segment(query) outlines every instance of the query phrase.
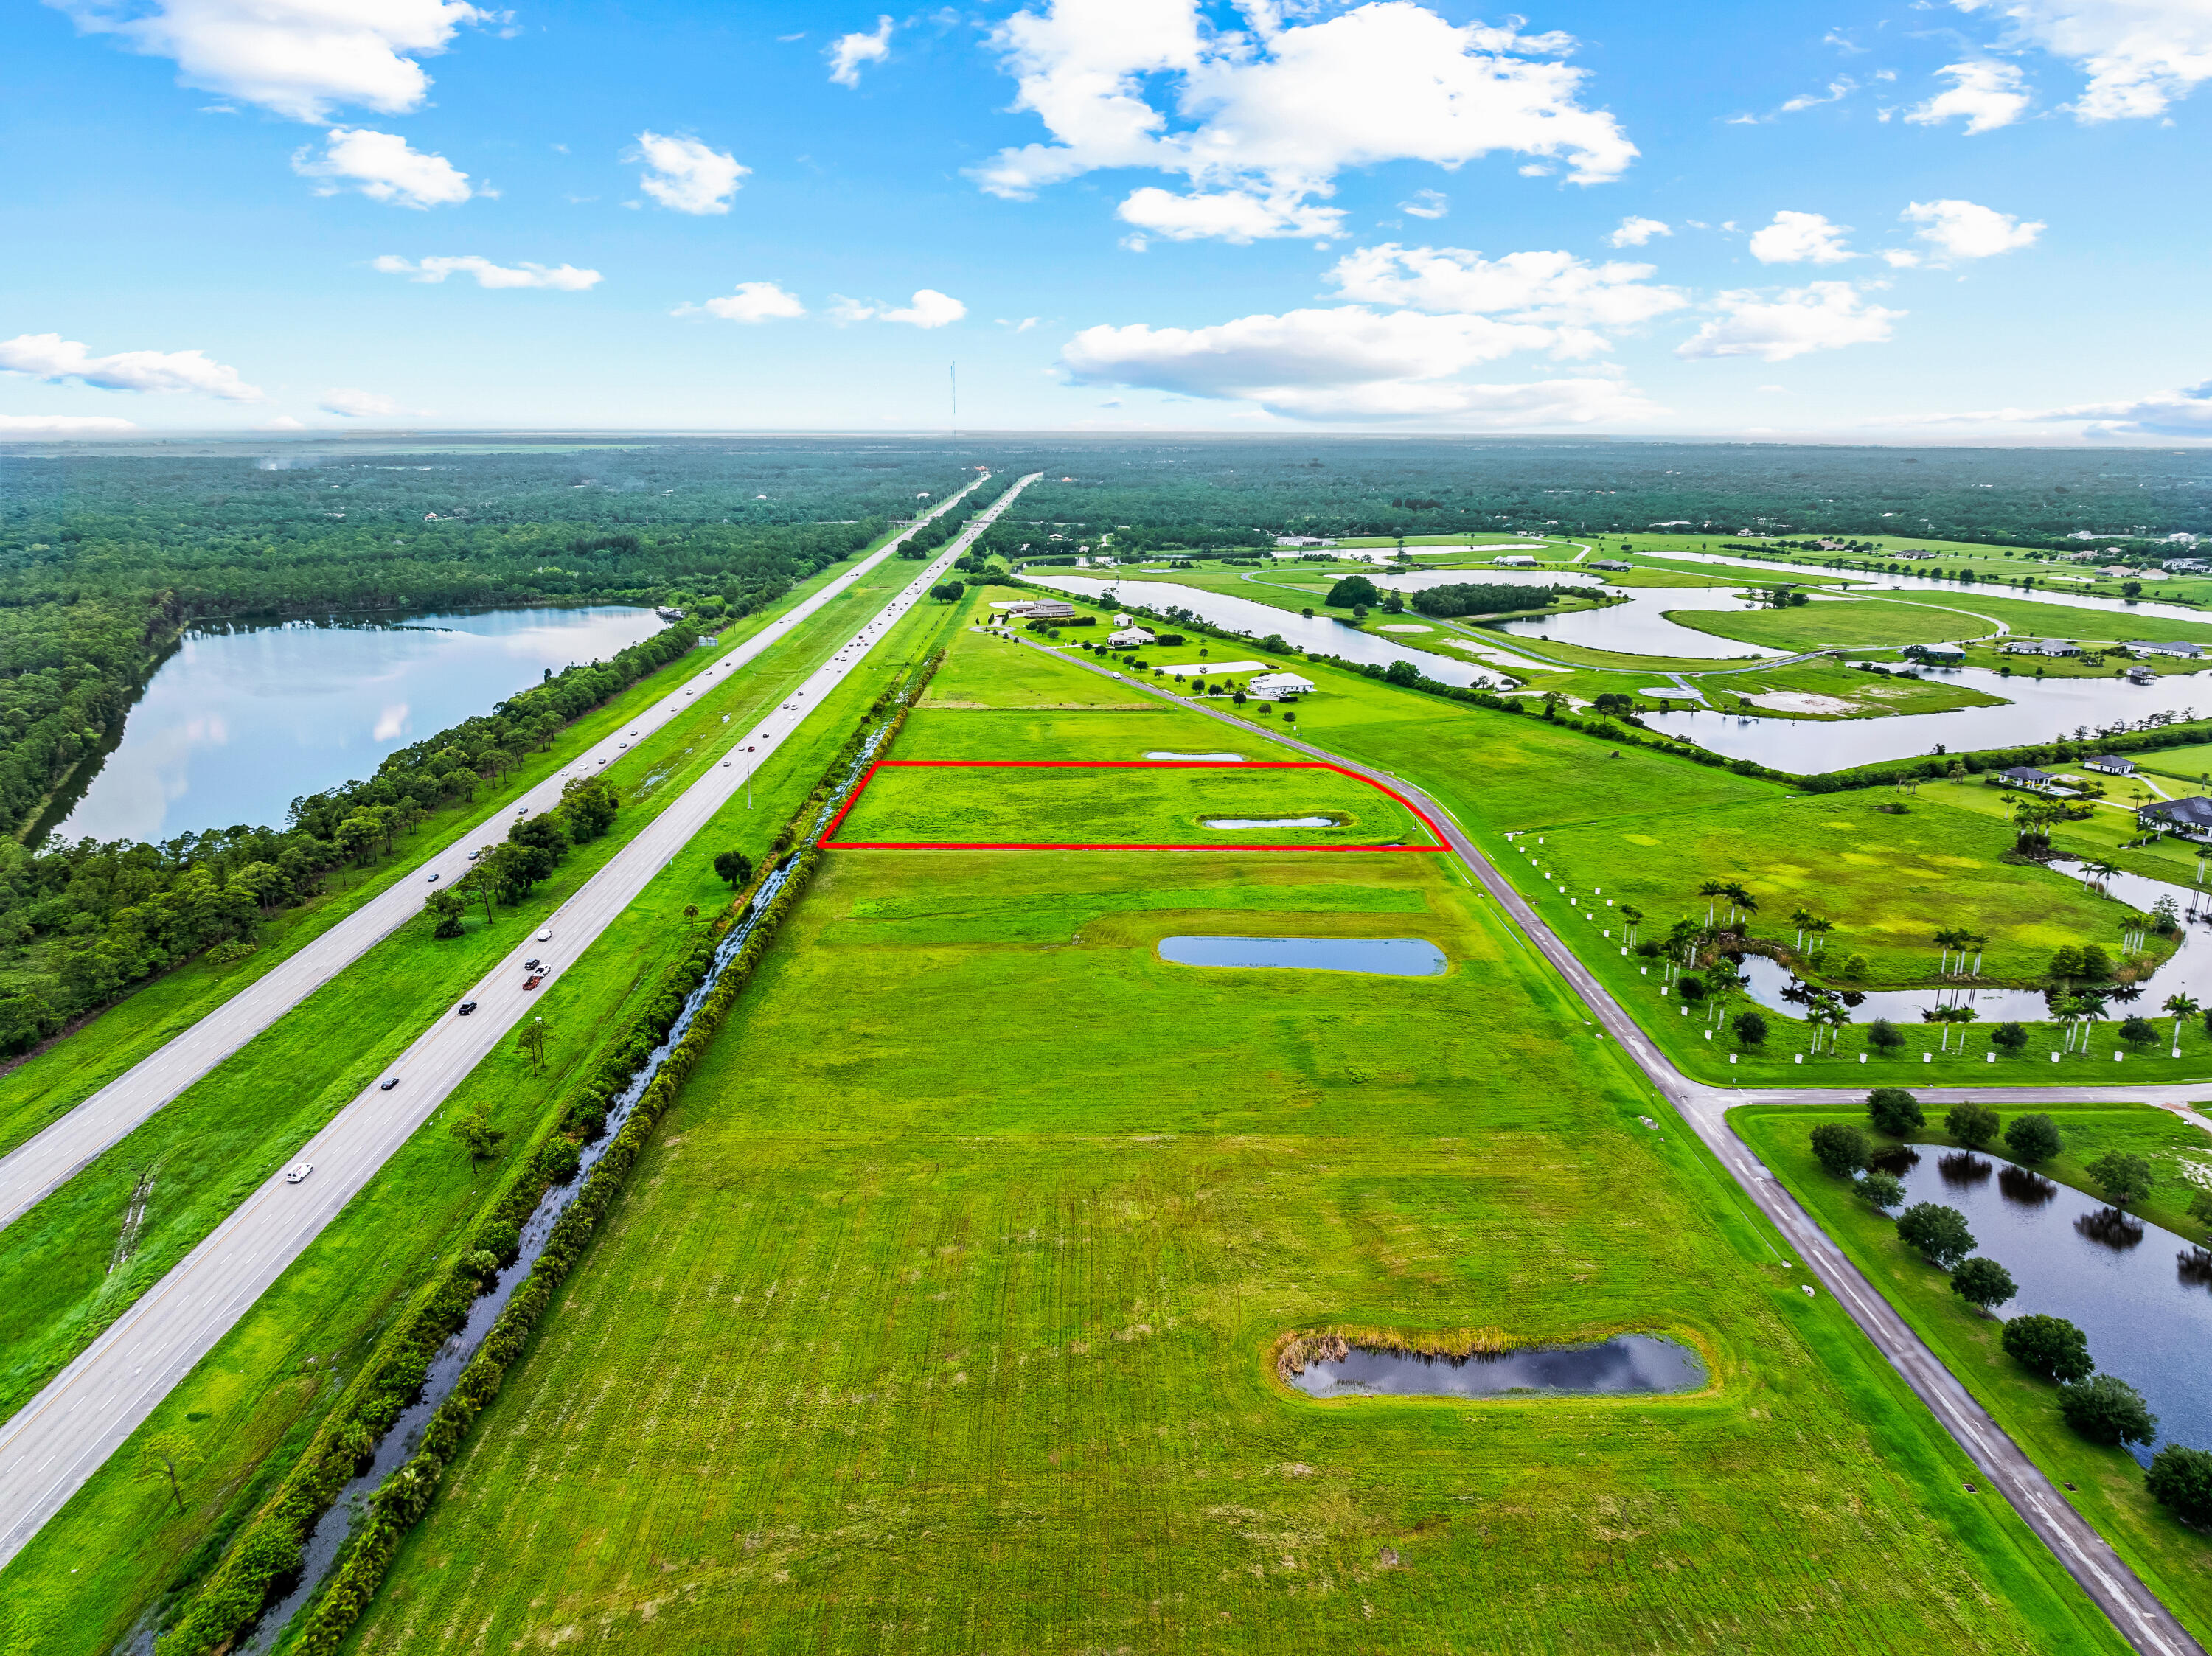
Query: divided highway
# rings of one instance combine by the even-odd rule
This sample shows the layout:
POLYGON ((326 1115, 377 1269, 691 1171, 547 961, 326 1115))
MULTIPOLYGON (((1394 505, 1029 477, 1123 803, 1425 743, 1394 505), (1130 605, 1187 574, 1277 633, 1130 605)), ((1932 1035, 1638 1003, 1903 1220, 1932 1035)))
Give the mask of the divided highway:
MULTIPOLYGON (((1733 1088, 1698 1082, 1682 1074, 1537 913, 1482 854, 1449 810, 1419 788, 1390 773, 1084 660, 1073 664, 1206 715, 1239 731, 1308 753, 1395 790, 1425 810, 1443 832, 1453 852, 1589 1007, 1605 1034, 1616 1040, 1799 1253, 1805 1264, 1931 1410, 1995 1489, 2006 1499, 2135 1649, 2147 1656, 2207 1656, 2202 1646, 1974 1398, 1727 1124, 1726 1111, 1744 1103, 1859 1104, 1863 1090, 1733 1088)), ((1916 1089, 1923 1101, 2003 1103, 2100 1101, 2123 1095, 2172 1108, 2207 1090, 2201 1084, 2134 1087, 1964 1088, 1916 1089)), ((1074 658, 1017 640, 1060 660, 1074 658)))
MULTIPOLYGON (((471 847, 503 839, 506 823, 488 819, 425 859, 382 892, 0 1160, 0 1228, 6 1227, 422 910, 431 871, 447 883, 467 872, 471 847)), ((516 815, 541 813, 558 804, 563 783, 576 775, 597 771, 683 711, 699 692, 760 657, 896 552, 912 527, 721 658, 714 666, 639 713, 559 772, 515 800, 516 815)), ((955 507, 981 479, 953 494, 913 527, 955 507)))
MULTIPOLYGON (((373 1086, 343 1108, 301 1153, 314 1172, 298 1186, 274 1175, 0 1429, 0 1565, 5 1564, 214 1345, 512 1029, 538 997, 522 990, 524 959, 541 956, 549 982, 562 973, 746 784, 741 748, 757 767, 790 735, 1036 475, 1021 478, 750 733, 736 736, 730 751, 597 872, 546 924, 550 940, 527 939, 468 993, 479 1005, 472 1017, 443 1016, 384 1071, 398 1081, 390 1091, 373 1086)), ((410 913, 421 905, 420 879, 401 882, 410 913)), ((564 773, 597 768, 605 756, 597 747, 564 773)), ((612 743, 652 727, 643 717, 625 725, 612 743)), ((849 573, 837 589, 889 554, 889 548, 849 573)), ((549 804, 557 798, 558 777, 541 786, 549 804)), ((395 919, 361 944, 363 949, 398 923, 395 919)))

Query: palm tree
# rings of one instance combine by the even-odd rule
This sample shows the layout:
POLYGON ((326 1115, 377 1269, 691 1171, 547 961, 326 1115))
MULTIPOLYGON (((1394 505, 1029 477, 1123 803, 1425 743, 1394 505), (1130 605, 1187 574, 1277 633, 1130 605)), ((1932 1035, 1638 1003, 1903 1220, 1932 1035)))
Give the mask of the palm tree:
POLYGON ((1700 885, 1696 894, 1709 898, 1709 907, 1706 925, 1710 929, 1714 923, 1715 904, 1711 900, 1728 894, 1728 886, 1720 882, 1708 879, 1700 885))
POLYGON ((1814 919, 1808 911, 1801 906, 1791 913, 1790 919, 1796 928, 1796 949, 1800 953, 1803 952, 1807 929, 1814 919))
POLYGON ((1834 1051, 1838 1031, 1850 1021, 1849 1013, 1838 1001, 1828 1000, 1815 1006, 1808 1013, 1808 1022, 1814 1026, 1813 1050, 1816 1053, 1820 1051, 1821 1032, 1827 1033, 1829 1051, 1834 1051))
POLYGON ((1619 911, 1627 927, 1627 943, 1632 948, 1637 944, 1637 931, 1644 917, 1643 911, 1626 904, 1621 904, 1619 911))
POLYGON ((1980 977, 1984 954, 1989 939, 1986 936, 1979 934, 1970 934, 1965 941, 1974 949, 1974 963, 1971 975, 1977 978, 1980 977))
POLYGON ((2162 1009, 2174 1015, 2175 1021, 2172 1036, 2172 1056, 2179 1057, 2179 1031, 2184 1021, 2196 1016, 2201 1009, 2198 1002, 2186 994, 2178 992, 2165 1000, 2162 1009))
POLYGON ((1948 1022, 1961 1025, 1961 1042, 1960 1050, 1962 1055, 1966 1052, 1966 1033, 1963 1027, 1978 1020, 1978 1013, 1973 1007, 1955 1004, 1948 1009, 1948 1022))
POLYGON ((2094 859, 2084 859, 2081 866, 2086 884, 2109 897, 2106 881, 2124 871, 2115 864, 2094 859))
POLYGON ((1737 910, 1741 912, 1743 919, 1747 922, 1750 917, 1757 912, 1759 906, 1756 897, 1740 884, 1731 884, 1727 894, 1731 901, 1731 921, 1736 918, 1737 910))
POLYGON ((1942 930, 1934 934, 1932 940, 1938 943, 1942 951, 1939 963, 1939 976, 1950 975, 1948 969, 1950 949, 1960 945, 1966 934, 1955 930, 1942 930))
POLYGON ((1835 923, 1832 920, 1815 918, 1808 922, 1807 930, 1813 938, 1814 951, 1816 955, 1823 951, 1826 935, 1833 930, 1835 923))

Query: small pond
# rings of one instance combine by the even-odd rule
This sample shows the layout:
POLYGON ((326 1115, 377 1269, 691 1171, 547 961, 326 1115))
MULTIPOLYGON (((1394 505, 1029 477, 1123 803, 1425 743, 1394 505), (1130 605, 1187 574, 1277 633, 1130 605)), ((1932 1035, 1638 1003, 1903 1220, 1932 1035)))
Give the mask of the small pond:
MULTIPOLYGON (((2160 1441, 2212 1449, 2212 1263, 2191 1241, 1999 1157, 1922 1144, 1893 1150, 1880 1164, 1905 1180, 1907 1203, 1935 1202, 1962 1211, 1977 1241, 1977 1253, 2004 1265, 2019 1287, 2018 1297, 2000 1309, 2006 1318, 2034 1312, 2066 1318, 2084 1330, 2096 1365, 2138 1388, 2160 1421, 2160 1441)), ((2170 1161, 2159 1161, 2154 1174, 2170 1188, 2181 1176, 2170 1161)), ((2147 1465, 2156 1445, 2133 1450, 2147 1465)))
POLYGON ((599 607, 519 609, 363 622, 239 624, 191 630, 128 713, 120 740, 52 833, 55 838, 152 840, 241 823, 283 827, 291 799, 368 776, 392 751, 455 725, 573 664, 605 659, 663 628, 649 608, 599 607))
POLYGON ((1204 817, 1200 819, 1201 825, 1208 828, 1221 830, 1236 830, 1328 828, 1342 826, 1346 819, 1339 816, 1311 815, 1308 816, 1265 818, 1227 817, 1204 817))
POLYGON ((1674 1342, 1646 1335, 1624 1335, 1591 1344, 1519 1350, 1498 1355, 1479 1354, 1462 1358, 1381 1351, 1354 1346, 1340 1357, 1319 1358, 1291 1379, 1293 1386, 1312 1396, 1404 1395, 1479 1397, 1513 1394, 1571 1395, 1676 1392, 1698 1389, 1706 1383, 1706 1369, 1695 1352, 1674 1342))
POLYGON ((1411 976, 1440 975, 1446 970, 1447 958, 1435 944, 1419 938, 1314 938, 1178 935, 1163 938, 1158 946, 1161 957, 1176 963, 1207 967, 1270 968, 1411 976))
POLYGON ((1141 755, 1147 760, 1212 762, 1242 761, 1245 756, 1239 753, 1224 751, 1205 752, 1185 752, 1172 750, 1148 750, 1141 755))

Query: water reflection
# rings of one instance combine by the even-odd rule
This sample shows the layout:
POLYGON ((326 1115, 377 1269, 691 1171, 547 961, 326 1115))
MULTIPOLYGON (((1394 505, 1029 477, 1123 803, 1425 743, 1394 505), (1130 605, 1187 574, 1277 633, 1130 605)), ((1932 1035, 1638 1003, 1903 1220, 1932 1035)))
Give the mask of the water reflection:
POLYGON ((1411 976, 1442 974, 1448 959, 1435 944, 1419 938, 1378 939, 1237 937, 1182 935, 1162 938, 1158 946, 1161 957, 1176 963, 1208 967, 1273 968, 1411 976))
POLYGON ((1291 1382, 1309 1395, 1323 1398, 1352 1395, 1492 1396, 1517 1392, 1567 1395, 1672 1392, 1696 1389, 1705 1384, 1706 1372, 1696 1353, 1672 1340, 1630 1334, 1589 1345, 1527 1350, 1460 1358, 1349 1348, 1342 1356, 1310 1362, 1291 1382))
POLYGON ((2191 1247, 2178 1255, 2178 1277, 2180 1281, 2187 1284, 2212 1289, 2212 1253, 2202 1247, 2191 1247))
MULTIPOLYGON (((2019 1287, 2018 1297, 2001 1309, 2006 1318, 2033 1312, 2067 1318, 2085 1331, 2096 1366, 2135 1385, 2160 1421, 2161 1441, 2212 1450, 2212 1368, 2203 1358, 2212 1347, 2212 1297, 2192 1261, 2203 1252, 2189 1240, 1994 1156, 1996 1180, 1958 1184, 1943 1176, 1948 1147, 1923 1146, 1936 1156, 1901 1171, 1907 1204, 1932 1201, 1960 1210, 1978 1241, 1977 1253, 2003 1264, 2019 1287)), ((2137 1448, 2136 1459, 2147 1464, 2152 1449, 2137 1448)))
POLYGON ((1992 1162, 1969 1151, 1955 1151, 1940 1157, 1938 1164, 1939 1174, 1948 1188, 1956 1189, 1972 1186, 1986 1182, 1996 1170, 1992 1162))
POLYGON ((1921 1160, 1918 1151, 1911 1145, 1898 1145, 1885 1148, 1874 1152, 1868 1164, 1870 1169, 1902 1178, 1917 1167, 1921 1160))

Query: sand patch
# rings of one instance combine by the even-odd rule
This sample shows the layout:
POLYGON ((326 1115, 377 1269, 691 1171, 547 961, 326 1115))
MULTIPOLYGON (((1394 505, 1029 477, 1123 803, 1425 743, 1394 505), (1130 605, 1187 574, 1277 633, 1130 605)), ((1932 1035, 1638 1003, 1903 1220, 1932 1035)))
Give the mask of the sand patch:
POLYGON ((1859 704, 1837 697, 1807 692, 1780 691, 1762 693, 1745 697, 1753 704, 1781 711, 1810 714, 1847 715, 1862 710, 1859 704))

